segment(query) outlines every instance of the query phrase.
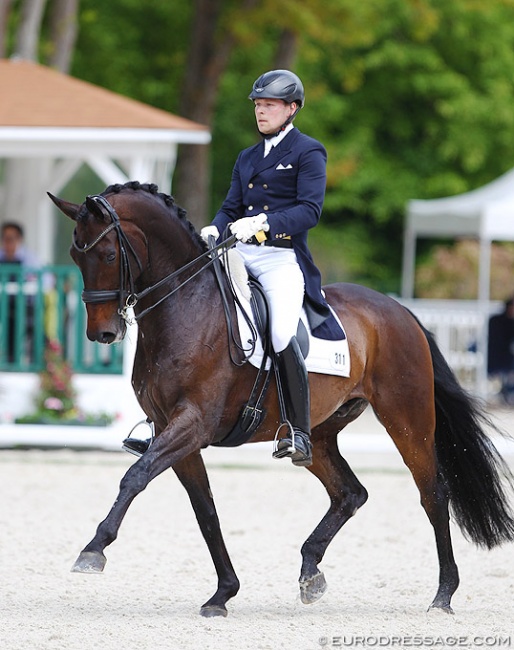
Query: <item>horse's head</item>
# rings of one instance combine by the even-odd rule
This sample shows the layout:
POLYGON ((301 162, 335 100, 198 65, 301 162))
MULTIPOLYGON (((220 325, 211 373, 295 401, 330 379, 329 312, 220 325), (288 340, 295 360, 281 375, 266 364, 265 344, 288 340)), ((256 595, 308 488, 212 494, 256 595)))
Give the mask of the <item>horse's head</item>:
POLYGON ((87 336, 90 340, 108 344, 122 340, 126 331, 126 324, 121 311, 125 304, 127 298, 134 290, 134 285, 148 261, 146 238, 140 229, 130 218, 131 210, 126 207, 126 199, 120 194, 108 195, 109 201, 102 195, 88 197, 82 205, 74 204, 48 194, 56 206, 76 223, 70 255, 81 271, 84 283, 83 299, 86 305, 88 319, 87 326, 87 336), (124 216, 122 225, 118 212, 124 216))

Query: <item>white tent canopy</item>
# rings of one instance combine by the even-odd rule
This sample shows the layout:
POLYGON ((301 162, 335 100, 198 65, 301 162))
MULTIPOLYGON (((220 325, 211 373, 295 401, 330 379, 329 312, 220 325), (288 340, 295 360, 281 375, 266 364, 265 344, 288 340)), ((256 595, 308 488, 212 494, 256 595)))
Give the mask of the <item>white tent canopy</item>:
POLYGON ((479 189, 456 196, 431 200, 410 200, 407 206, 404 246, 402 286, 402 298, 412 298, 414 293, 416 242, 418 238, 434 238, 438 237, 461 238, 465 237, 477 239, 480 244, 479 279, 479 300, 485 302, 489 301, 490 289, 490 271, 491 257, 490 250, 492 241, 514 241, 514 169, 479 189))

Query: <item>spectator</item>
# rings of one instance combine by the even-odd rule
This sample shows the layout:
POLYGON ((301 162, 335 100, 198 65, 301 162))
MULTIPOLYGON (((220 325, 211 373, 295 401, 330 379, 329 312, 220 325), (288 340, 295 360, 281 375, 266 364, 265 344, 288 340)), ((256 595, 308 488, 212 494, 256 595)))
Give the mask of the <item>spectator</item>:
POLYGON ((0 263, 20 264, 26 267, 35 268, 39 268, 40 264, 36 256, 24 246, 24 234, 23 227, 19 224, 15 222, 6 222, 1 225, 0 244, 0 263))
POLYGON ((488 338, 488 373, 490 377, 501 379, 501 385, 500 394, 505 404, 514 405, 514 297, 505 302, 504 309, 501 313, 491 316, 489 321, 488 338))
MULTIPOLYGON (((1 225, 0 236, 0 264, 19 265, 26 268, 37 269, 40 265, 36 256, 24 246, 24 232, 22 226, 15 222, 6 222, 1 225)), ((16 315, 17 311, 17 294, 21 285, 19 274, 14 272, 3 279, 7 281, 2 290, 8 292, 7 309, 7 316, 0 315, 7 333, 3 340, 7 342, 6 358, 9 363, 14 363, 15 358, 16 315)), ((31 345, 33 330, 34 306, 33 298, 29 297, 26 302, 26 341, 31 345)))

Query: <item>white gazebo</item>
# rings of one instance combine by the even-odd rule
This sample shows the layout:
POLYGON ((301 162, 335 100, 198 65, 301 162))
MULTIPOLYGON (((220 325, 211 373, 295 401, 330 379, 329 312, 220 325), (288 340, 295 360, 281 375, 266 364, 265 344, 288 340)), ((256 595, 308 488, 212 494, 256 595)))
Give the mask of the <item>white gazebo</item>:
MULTIPOLYGON (((130 180, 156 183, 161 191, 170 193, 178 145, 182 143, 206 145, 211 141, 208 127, 149 106, 29 61, 0 59, 0 222, 8 220, 18 221, 24 226, 27 246, 35 252, 44 264, 54 263, 54 248, 59 219, 46 191, 58 195, 84 164, 88 165, 105 184, 124 183, 130 180)), ((75 379, 82 407, 93 412, 104 409, 105 395, 109 395, 109 409, 122 414, 121 420, 108 429, 107 439, 111 434, 118 448, 133 423, 144 417, 133 395, 130 380, 132 361, 136 337, 126 337, 124 344, 123 375, 89 375, 79 375, 75 379)), ((13 417, 28 412, 37 382, 37 374, 9 372, 1 376, 0 415, 11 413, 13 417)), ((0 416, 0 444, 2 439, 2 429, 8 429, 8 439, 23 445, 23 430, 18 425, 4 424, 0 416)), ((36 433, 45 441, 55 427, 44 427, 36 433)), ((95 434, 81 432, 81 439, 87 444, 93 440, 95 434)), ((102 428, 98 439, 105 440, 106 432, 102 428)))
POLYGON ((52 206, 46 195, 47 190, 57 196, 83 164, 87 164, 106 185, 134 180, 156 183, 161 191, 170 193, 178 144, 209 144, 210 132, 205 126, 152 107, 29 61, 11 59, 0 61, 0 221, 15 220, 25 225, 27 245, 46 263, 52 263, 55 234, 52 206))
POLYGON ((439 237, 456 238, 468 237, 478 240, 480 245, 478 300, 484 303, 489 301, 490 287, 491 241, 514 241, 514 171, 513 169, 492 182, 480 188, 463 194, 445 198, 429 200, 410 200, 407 206, 404 246, 402 285, 402 297, 408 299, 414 296, 416 244, 418 238, 435 238, 439 237))

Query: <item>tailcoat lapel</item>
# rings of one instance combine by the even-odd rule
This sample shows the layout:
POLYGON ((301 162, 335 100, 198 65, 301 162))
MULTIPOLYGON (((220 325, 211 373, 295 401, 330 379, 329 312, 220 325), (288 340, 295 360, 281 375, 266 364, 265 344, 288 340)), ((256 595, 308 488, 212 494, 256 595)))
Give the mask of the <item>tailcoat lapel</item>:
POLYGON ((290 152, 293 147, 299 132, 297 129, 293 129, 278 145, 272 148, 268 155, 264 158, 264 144, 263 142, 258 145, 252 153, 251 158, 251 165, 252 169, 249 170, 250 175, 248 180, 262 171, 278 164, 283 157, 285 155, 290 152))

